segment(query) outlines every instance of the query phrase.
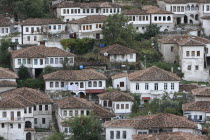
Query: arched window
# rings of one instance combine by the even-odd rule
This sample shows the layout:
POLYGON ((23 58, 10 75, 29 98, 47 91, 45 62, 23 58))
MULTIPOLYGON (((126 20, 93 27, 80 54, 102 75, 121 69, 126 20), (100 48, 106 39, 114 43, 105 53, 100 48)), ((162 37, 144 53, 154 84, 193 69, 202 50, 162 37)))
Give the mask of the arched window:
POLYGON ((189 16, 192 18, 194 18, 194 15, 192 14, 189 16))
POLYGON ((167 19, 167 21, 171 21, 171 16, 168 16, 167 19))
POLYGON ((102 81, 99 81, 99 87, 102 87, 102 81))
POLYGON ((31 137, 31 133, 29 131, 26 135, 26 140, 31 140, 32 138, 31 137))
POLYGON ((107 101, 104 101, 104 107, 107 107, 107 101))
POLYGON ((189 11, 190 10, 190 6, 188 5, 187 4, 186 10, 189 11))
POLYGON ((78 82, 77 82, 74 84, 78 86, 78 82))
POLYGON ((197 13, 195 16, 195 20, 198 21, 199 17, 199 15, 197 13))
POLYGON ((197 5, 196 4, 195 10, 199 10, 199 6, 197 5))
POLYGON ((93 83, 93 87, 97 87, 97 82, 95 80, 93 83))
POLYGON ((82 82, 80 82, 80 88, 84 88, 84 83, 82 82))
POLYGON ((191 7, 191 11, 194 11, 195 10, 195 6, 193 4, 191 7))
POLYGON ((70 85, 73 85, 75 83, 70 83, 70 85))
POLYGON ((26 121, 25 124, 25 128, 32 128, 32 123, 30 121, 26 121))
POLYGON ((90 80, 88 83, 88 87, 92 87, 92 82, 90 80))

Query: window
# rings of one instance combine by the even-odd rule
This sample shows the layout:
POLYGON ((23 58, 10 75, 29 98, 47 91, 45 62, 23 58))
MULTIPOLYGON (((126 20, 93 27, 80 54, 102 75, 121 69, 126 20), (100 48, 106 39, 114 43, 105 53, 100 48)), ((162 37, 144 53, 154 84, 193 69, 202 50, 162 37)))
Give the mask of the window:
POLYGON ((73 111, 71 110, 69 110, 69 116, 73 116, 73 111))
POLYGON ((187 69, 190 70, 191 70, 191 64, 190 66, 189 64, 187 69))
POLYGON ((195 70, 199 70, 199 66, 197 64, 195 67, 195 70))
POLYGON ((4 33, 4 28, 2 28, 2 33, 4 33))
POLYGON ((161 15, 160 17, 159 15, 159 21, 163 20, 162 19, 161 15))
POLYGON ((45 124, 46 123, 45 118, 42 118, 42 124, 45 124))
POLYGON ((88 83, 88 87, 92 87, 92 82, 90 80, 88 83))
POLYGON ((110 131, 110 139, 114 139, 114 131, 110 131))
POLYGON ((63 9, 63 14, 66 14, 66 9, 63 9))
POLYGON ((2 122, 1 127, 4 128, 4 123, 3 124, 2 122))
POLYGON ((136 90, 139 90, 139 83, 136 83, 136 90))
POLYGON ((124 109, 124 104, 121 104, 121 109, 124 109))
POLYGON ((192 51, 191 54, 191 56, 195 56, 195 51, 192 51))
POLYGON ((163 21, 166 21, 166 17, 164 15, 163 17, 163 21))
POLYGON ((107 101, 104 101, 103 105, 105 106, 103 107, 107 107, 107 101))
POLYGON ((21 129, 21 125, 22 124, 18 123, 18 128, 21 129))
POLYGON ((154 85, 154 89, 157 90, 158 90, 158 83, 155 83, 154 85))
POLYGON ((59 87, 59 82, 55 82, 55 87, 59 87))
POLYGON ((20 117, 21 116, 21 112, 19 110, 17 113, 17 117, 20 117))
POLYGON ((26 28, 26 32, 29 32, 29 28, 27 26, 26 28))
POLYGON ((197 56, 200 56, 200 51, 197 51, 197 56))
POLYGON ((210 6, 208 4, 206 7, 206 11, 210 11, 210 6))
POLYGON ((184 12, 184 6, 181 6, 181 12, 184 12))
POLYGON ((43 65, 43 59, 40 59, 40 65, 43 65))
POLYGON ((78 13, 80 13, 80 9, 78 9, 78 13))
POLYGON ((116 109, 119 109, 119 104, 116 104, 116 109))
POLYGON ((47 57, 45 60, 46 65, 47 64, 49 64, 49 59, 47 57))
POLYGON ((67 116, 67 110, 64 110, 63 112, 63 116, 67 116))
POLYGON ((180 6, 177 7, 177 12, 180 12, 180 6))
POLYGON ((26 64, 26 59, 23 59, 23 64, 26 64))
POLYGON ((164 83, 164 90, 167 90, 167 83, 164 83))
POLYGON ((42 105, 39 105, 39 111, 42 111, 42 105))
POLYGON ((114 55, 114 59, 117 59, 117 55, 114 55))
POLYGON ((145 83, 145 90, 148 90, 149 88, 149 87, 148 83, 145 83))
POLYGON ((174 83, 171 83, 171 90, 174 90, 174 83))
POLYGON ((93 83, 93 87, 97 87, 97 82, 95 80, 93 83))
POLYGON ((6 118, 7 116, 7 112, 3 112, 2 115, 3 118, 6 118))
POLYGON ((58 64, 58 58, 55 58, 55 64, 58 64))
POLYGON ((73 63, 73 58, 69 58, 69 63, 73 63))
POLYGON ((36 111, 36 106, 34 106, 34 111, 36 111))
POLYGON ((156 17, 155 15, 154 20, 157 21, 157 16, 156 17))
POLYGON ((50 64, 53 64, 54 63, 54 59, 52 58, 50 58, 50 64))
POLYGON ((125 57, 125 55, 121 55, 122 57, 120 58, 124 59, 125 57))
POLYGON ((173 12, 176 12, 176 6, 173 6, 173 12))
POLYGON ((174 51, 174 47, 172 45, 171 47, 171 52, 173 52, 174 51))
POLYGON ((30 36, 27 36, 27 41, 30 41, 30 36))
POLYGON ((22 64, 21 63, 21 59, 18 59, 18 65, 22 64))
POLYGON ((123 131, 123 139, 126 139, 126 131, 123 131))
POLYGON ((63 58, 60 58, 60 64, 63 64, 63 58))
POLYGON ((29 113, 32 113, 32 109, 33 108, 29 107, 29 113))
POLYGON ((116 138, 119 139, 120 139, 120 131, 116 131, 116 138))
POLYGON ((171 21, 171 17, 169 15, 167 18, 167 21, 171 21))
POLYGON ((129 109, 129 104, 126 104, 126 109, 129 109))
POLYGON ((64 87, 64 82, 61 82, 61 87, 64 87))
POLYGON ((120 82, 120 87, 124 87, 124 82, 120 82))
POLYGON ((53 29, 56 30, 56 25, 55 26, 54 24, 53 29))
POLYGON ((68 128, 64 128, 64 132, 67 133, 68 133, 68 128))
POLYGON ((78 116, 78 110, 75 110, 75 116, 78 116))
POLYGON ((190 56, 190 52, 188 51, 186 51, 186 56, 190 56))
POLYGON ((37 65, 38 64, 38 60, 36 59, 34 59, 34 65, 37 65))
POLYGON ((80 82, 80 88, 84 88, 84 83, 82 82, 80 82))
POLYGON ((31 31, 33 34, 34 30, 34 27, 31 27, 31 31))
POLYGON ((99 87, 102 87, 102 81, 99 81, 99 87))
POLYGON ((13 124, 11 122, 10 124, 10 128, 13 128, 13 124))
POLYGON ((130 59, 133 59, 133 54, 130 54, 130 59))
POLYGON ((27 59, 27 64, 31 64, 31 63, 30 59, 27 59))
POLYGON ((48 105, 45 105, 45 109, 47 112, 48 108, 48 105))
POLYGON ((202 120, 202 116, 200 114, 199 119, 200 120, 202 120))
POLYGON ((24 113, 26 114, 27 113, 27 109, 25 107, 24 109, 24 113))
POLYGON ((52 89, 53 85, 53 82, 50 82, 50 86, 52 89))

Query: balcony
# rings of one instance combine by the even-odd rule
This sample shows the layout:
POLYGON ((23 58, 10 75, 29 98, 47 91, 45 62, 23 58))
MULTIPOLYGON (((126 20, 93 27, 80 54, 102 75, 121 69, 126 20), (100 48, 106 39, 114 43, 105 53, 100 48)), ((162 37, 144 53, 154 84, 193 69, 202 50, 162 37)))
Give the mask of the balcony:
POLYGON ((0 122, 2 123, 7 122, 15 122, 24 121, 24 117, 17 117, 13 118, 0 118, 0 122))

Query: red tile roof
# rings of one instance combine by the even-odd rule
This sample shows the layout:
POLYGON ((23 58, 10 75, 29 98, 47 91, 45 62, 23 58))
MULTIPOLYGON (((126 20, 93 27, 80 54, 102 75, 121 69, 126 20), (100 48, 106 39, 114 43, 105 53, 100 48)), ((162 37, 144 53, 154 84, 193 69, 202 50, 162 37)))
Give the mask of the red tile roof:
POLYGON ((202 88, 193 89, 192 92, 193 95, 196 96, 210 97, 210 87, 200 87, 202 88))
POLYGON ((100 94, 98 96, 100 100, 104 100, 115 101, 133 101, 134 99, 134 97, 128 93, 122 92, 117 90, 113 90, 115 91, 112 91, 100 94))
POLYGON ((33 47, 29 47, 15 51, 11 51, 10 53, 11 53, 12 58, 38 58, 55 57, 68 57, 75 56, 74 54, 70 53, 56 47, 37 46, 31 46, 33 47))
POLYGON ((99 15, 95 15, 93 16, 89 16, 75 20, 70 21, 69 23, 72 24, 86 24, 97 23, 101 23, 105 22, 108 17, 109 16, 99 15))
POLYGON ((27 19, 21 22, 21 25, 27 26, 28 25, 41 25, 56 24, 64 24, 64 23, 61 19, 51 18, 31 18, 27 19))
POLYGON ((109 2, 90 2, 84 3, 86 2, 80 3, 78 2, 64 1, 54 6, 54 8, 70 8, 74 7, 87 8, 120 8, 121 6, 117 4, 109 2))
POLYGON ((150 134, 137 134, 132 136, 132 139, 135 140, 207 140, 209 139, 205 136, 201 135, 197 136, 191 133, 181 132, 171 132, 169 133, 150 134))
POLYGON ((150 15, 148 13, 142 10, 138 9, 129 9, 131 10, 127 10, 123 11, 123 14, 126 15, 150 15))
POLYGON ((1 68, 0 66, 0 79, 17 79, 18 77, 16 73, 4 68, 1 68))
POLYGON ((62 70, 58 71, 48 74, 44 75, 44 80, 56 80, 73 81, 79 81, 96 80, 105 80, 108 78, 105 75, 92 69, 85 69, 81 70, 62 70))
POLYGON ((187 128, 196 129, 197 127, 197 123, 191 121, 186 118, 186 117, 174 115, 172 114, 166 114, 162 113, 160 114, 153 115, 147 116, 141 116, 128 120, 117 120, 109 121, 105 122, 104 126, 107 128, 113 127, 118 128, 124 128, 126 127, 138 129, 143 129, 160 128, 187 128))
POLYGON ((182 106, 182 110, 185 111, 197 111, 206 112, 210 113, 210 101, 196 101, 198 102, 194 102, 183 104, 182 106))

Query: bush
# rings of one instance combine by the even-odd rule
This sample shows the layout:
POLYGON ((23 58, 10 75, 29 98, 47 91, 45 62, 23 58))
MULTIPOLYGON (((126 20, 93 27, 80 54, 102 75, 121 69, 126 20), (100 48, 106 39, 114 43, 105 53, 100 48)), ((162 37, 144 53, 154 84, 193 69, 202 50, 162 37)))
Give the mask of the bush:
POLYGON ((22 80, 18 80, 17 83, 18 87, 25 87, 37 89, 44 90, 44 81, 42 80, 37 79, 33 79, 29 78, 29 79, 22 80))
POLYGON ((18 75, 20 80, 24 80, 32 77, 30 75, 28 71, 28 69, 24 66, 22 65, 22 67, 21 65, 18 71, 18 75))
POLYGON ((60 41, 63 46, 65 49, 69 48, 71 52, 75 53, 76 54, 84 54, 89 52, 92 51, 95 41, 96 40, 88 38, 84 38, 82 39, 64 39, 60 41))

